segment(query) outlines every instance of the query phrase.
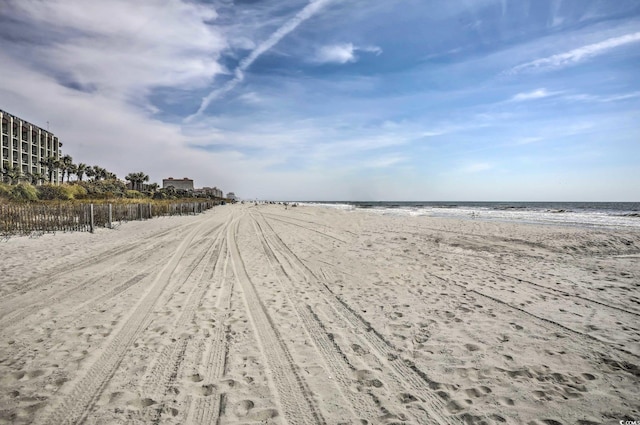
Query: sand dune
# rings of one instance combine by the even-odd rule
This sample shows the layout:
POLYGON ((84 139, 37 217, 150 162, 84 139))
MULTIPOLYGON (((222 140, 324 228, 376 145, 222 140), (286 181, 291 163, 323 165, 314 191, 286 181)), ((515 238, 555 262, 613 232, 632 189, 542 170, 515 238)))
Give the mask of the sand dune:
POLYGON ((164 218, 123 224, 115 230, 11 239, 0 244, 0 424, 230 424, 263 423, 281 424, 396 423, 437 424, 590 424, 640 420, 638 393, 640 378, 640 233, 419 217, 393 217, 304 206, 286 210, 281 206, 221 206, 198 216, 164 218))

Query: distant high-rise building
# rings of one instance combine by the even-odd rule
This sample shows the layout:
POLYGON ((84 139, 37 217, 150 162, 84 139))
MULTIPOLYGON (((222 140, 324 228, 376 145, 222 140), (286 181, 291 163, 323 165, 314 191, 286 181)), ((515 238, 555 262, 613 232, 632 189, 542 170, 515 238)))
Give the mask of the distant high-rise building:
POLYGON ((177 189, 187 190, 192 191, 194 190, 194 181, 186 177, 182 179, 175 179, 172 177, 167 178, 163 180, 163 188, 167 188, 171 186, 177 189))
POLYGON ((217 188, 218 187, 202 187, 204 188, 196 189, 193 191, 196 193, 200 193, 208 196, 212 196, 218 198, 223 198, 224 196, 222 190, 217 188))
MULTIPOLYGON (((23 175, 39 173, 48 177, 48 168, 40 162, 50 157, 60 160, 62 143, 52 133, 0 109, 0 114, 2 145, 2 161, 15 169, 20 169, 23 175)), ((61 177, 59 170, 55 169, 52 176, 53 182, 59 182, 61 177)))

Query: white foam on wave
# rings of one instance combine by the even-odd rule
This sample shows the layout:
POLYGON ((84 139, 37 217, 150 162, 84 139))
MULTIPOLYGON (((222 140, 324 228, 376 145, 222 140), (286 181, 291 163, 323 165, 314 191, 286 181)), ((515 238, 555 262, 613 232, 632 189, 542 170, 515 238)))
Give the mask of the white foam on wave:
POLYGON ((465 219, 516 222, 532 224, 547 224, 598 227, 612 227, 619 228, 640 229, 640 217, 617 215, 610 212, 590 211, 564 211, 525 209, 496 209, 489 207, 474 207, 464 206, 452 208, 445 208, 434 206, 397 207, 383 207, 379 206, 363 208, 348 204, 307 203, 304 205, 316 206, 339 209, 349 211, 356 211, 379 215, 400 216, 420 216, 447 217, 465 219))

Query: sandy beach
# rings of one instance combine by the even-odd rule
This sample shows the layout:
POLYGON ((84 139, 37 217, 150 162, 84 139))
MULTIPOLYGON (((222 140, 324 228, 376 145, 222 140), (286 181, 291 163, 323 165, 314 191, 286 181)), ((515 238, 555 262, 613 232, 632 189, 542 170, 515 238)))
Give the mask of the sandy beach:
POLYGON ((424 217, 398 217, 309 206, 285 209, 282 205, 226 205, 197 215, 125 223, 112 230, 12 238, 0 243, 0 424, 430 424, 617 424, 622 420, 640 420, 640 232, 424 217))

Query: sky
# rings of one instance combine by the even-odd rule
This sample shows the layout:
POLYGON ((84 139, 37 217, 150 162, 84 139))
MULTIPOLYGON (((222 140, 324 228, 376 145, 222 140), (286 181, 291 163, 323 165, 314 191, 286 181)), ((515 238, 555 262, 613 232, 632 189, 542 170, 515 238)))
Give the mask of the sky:
POLYGON ((634 0, 19 0, 0 1, 0 108, 53 132, 74 161, 103 166, 121 177, 141 170, 157 183, 168 177, 194 179, 196 187, 215 186, 249 200, 600 201, 640 201, 640 1, 634 0))

